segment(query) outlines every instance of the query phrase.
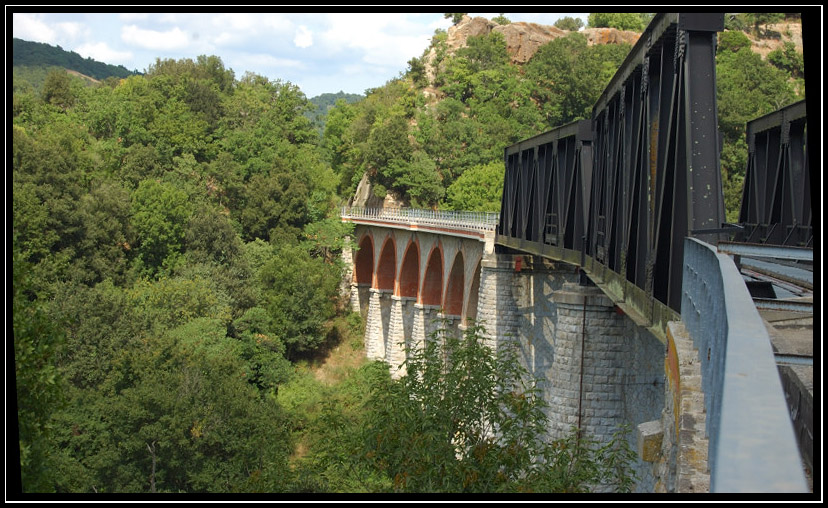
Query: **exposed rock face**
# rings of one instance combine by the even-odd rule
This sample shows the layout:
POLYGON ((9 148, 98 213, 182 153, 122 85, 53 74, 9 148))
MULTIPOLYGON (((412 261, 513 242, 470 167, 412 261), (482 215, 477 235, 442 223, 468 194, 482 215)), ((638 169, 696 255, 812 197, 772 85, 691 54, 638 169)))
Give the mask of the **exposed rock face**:
MULTIPOLYGON (((512 63, 519 64, 526 63, 537 51, 541 46, 557 38, 569 35, 569 31, 552 26, 526 22, 518 22, 502 25, 484 18, 464 16, 460 22, 448 29, 446 43, 450 53, 466 46, 466 40, 470 37, 484 35, 494 32, 503 33, 512 63)), ((588 37, 588 44, 619 44, 624 43, 635 44, 640 36, 637 32, 619 30, 612 28, 593 28, 580 31, 588 37)))
POLYGON ((505 25, 496 25, 492 30, 503 34, 506 41, 507 51, 511 57, 512 63, 517 63, 521 64, 525 63, 537 52, 538 48, 556 38, 566 36, 569 32, 553 26, 541 25, 534 23, 518 22, 505 25))
POLYGON ((470 18, 464 15, 461 21, 447 30, 447 38, 446 43, 450 49, 451 53, 462 47, 466 47, 466 40, 470 37, 485 35, 491 32, 494 27, 499 25, 494 22, 481 17, 470 18))
POLYGON ((587 28, 580 32, 587 36, 589 45, 602 44, 621 44, 625 43, 633 45, 637 42, 641 34, 636 32, 620 30, 613 28, 587 28))
POLYGON ((384 199, 373 194, 373 186, 369 178, 367 173, 365 173, 357 187, 354 195, 349 202, 349 206, 369 208, 394 208, 407 207, 408 203, 400 200, 390 189, 384 199))

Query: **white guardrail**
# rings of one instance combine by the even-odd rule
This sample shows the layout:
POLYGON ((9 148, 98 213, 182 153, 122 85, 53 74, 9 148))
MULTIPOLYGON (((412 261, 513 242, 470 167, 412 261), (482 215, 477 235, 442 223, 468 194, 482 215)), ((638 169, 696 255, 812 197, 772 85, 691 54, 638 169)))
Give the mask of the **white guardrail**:
POLYGON ((368 208, 343 206, 341 210, 341 218, 356 220, 362 219, 383 221, 409 225, 426 225, 477 231, 492 231, 496 229, 499 219, 499 213, 493 212, 445 211, 440 211, 424 209, 402 208, 368 208))

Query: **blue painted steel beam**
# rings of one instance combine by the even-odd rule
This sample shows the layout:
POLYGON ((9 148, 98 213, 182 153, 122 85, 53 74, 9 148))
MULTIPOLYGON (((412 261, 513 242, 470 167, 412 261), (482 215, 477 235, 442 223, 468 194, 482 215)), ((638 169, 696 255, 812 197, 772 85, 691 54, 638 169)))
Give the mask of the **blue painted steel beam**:
POLYGON ((717 246, 719 252, 734 255, 749 257, 776 258, 781 259, 803 261, 813 261, 813 249, 780 245, 727 242, 719 242, 717 246))

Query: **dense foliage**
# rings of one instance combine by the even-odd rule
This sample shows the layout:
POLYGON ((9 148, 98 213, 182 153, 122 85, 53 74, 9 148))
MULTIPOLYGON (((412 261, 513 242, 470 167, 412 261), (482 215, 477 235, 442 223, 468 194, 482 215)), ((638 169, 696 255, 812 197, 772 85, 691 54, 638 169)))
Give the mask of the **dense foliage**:
MULTIPOLYGON (((458 207, 464 200, 449 190, 466 171, 502 162, 503 148, 520 140, 561 124, 588 116, 590 108, 629 50, 629 46, 588 46, 585 35, 577 33, 548 43, 523 68, 511 63, 503 34, 495 33, 467 38, 467 45, 452 53, 448 49, 444 32, 438 32, 427 50, 418 58, 411 59, 405 75, 381 88, 370 91, 364 101, 353 105, 340 104, 332 110, 323 138, 333 170, 339 175, 339 191, 350 196, 364 174, 368 174, 379 198, 389 191, 414 207, 458 207)), ((502 176, 493 175, 491 180, 473 179, 489 189, 502 185, 502 176)), ((485 190, 467 186, 469 195, 486 194, 485 190)), ((475 199, 471 206, 491 206, 491 201, 475 199)), ((493 206, 499 209, 499 198, 493 206)))
POLYGON ((335 219, 334 178, 315 145, 318 135, 305 115, 310 103, 294 85, 249 74, 239 79, 215 56, 191 60, 158 60, 146 73, 92 87, 81 86, 63 70, 49 73, 40 94, 25 86, 16 89, 12 123, 14 333, 23 489, 42 492, 187 492, 284 491, 293 489, 287 460, 293 450, 287 415, 274 398, 293 370, 289 360, 316 352, 327 340, 339 302, 341 238, 348 230, 335 219))
POLYGON ((485 345, 481 326, 471 326, 460 336, 446 329, 436 331, 422 348, 410 350, 405 364, 406 374, 400 380, 374 391, 364 437, 364 456, 368 463, 392 480, 392 490, 399 492, 587 492, 600 485, 613 487, 620 492, 629 492, 636 478, 630 467, 635 456, 623 435, 623 429, 608 443, 601 445, 579 436, 575 432, 560 441, 548 441, 545 437, 548 424, 543 402, 535 387, 537 383, 519 363, 517 347, 506 345, 493 351, 485 345))
POLYGON ((640 32, 644 30, 653 17, 653 13, 618 13, 598 12, 596 13, 591 13, 588 18, 588 26, 594 28, 615 28, 621 30, 627 30, 640 32))
MULTIPOLYGON (((342 273, 340 254, 350 227, 337 219, 336 208, 367 174, 378 197, 392 192, 412 205, 472 210, 498 210, 501 201, 503 147, 589 114, 592 105, 629 50, 624 46, 589 46, 578 32, 551 42, 522 67, 512 64, 500 34, 469 38, 467 46, 451 53, 440 31, 425 54, 411 59, 406 73, 352 103, 340 97, 329 110, 322 135, 313 119, 315 108, 295 85, 249 73, 239 78, 216 56, 157 61, 142 75, 105 79, 93 86, 54 67, 25 71, 15 63, 8 158, 12 179, 12 316, 21 473, 26 492, 350 492, 442 490, 579 490, 609 477, 593 466, 624 457, 623 448, 598 448, 573 437, 553 449, 533 440, 540 415, 529 390, 516 398, 483 383, 490 373, 507 385, 520 379, 509 359, 486 354, 470 335, 452 346, 456 360, 480 368, 454 384, 479 391, 478 414, 431 392, 431 346, 407 367, 424 375, 393 383, 384 364, 367 364, 335 386, 322 386, 302 367, 345 339, 361 347, 361 317, 345 312, 339 289, 342 273), (472 422, 504 423, 517 416, 512 445, 490 442, 472 422), (531 455, 554 465, 586 460, 577 478, 556 477, 527 458, 531 455), (431 414, 466 414, 465 450, 442 438, 461 429, 451 418, 433 419, 431 414), (407 456, 416 428, 428 445, 407 456), (509 465, 500 478, 492 464, 509 465)), ((728 214, 737 209, 746 159, 744 122, 801 98, 804 67, 788 46, 762 61, 743 32, 723 31, 717 53, 718 103, 724 142, 722 161, 728 214)))

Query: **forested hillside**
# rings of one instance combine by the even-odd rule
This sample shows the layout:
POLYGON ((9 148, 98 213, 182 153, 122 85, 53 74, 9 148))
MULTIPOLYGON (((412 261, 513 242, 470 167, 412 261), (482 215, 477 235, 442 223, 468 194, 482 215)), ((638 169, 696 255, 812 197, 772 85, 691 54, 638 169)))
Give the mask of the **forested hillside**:
POLYGON ((14 66, 49 67, 53 66, 68 69, 93 78, 97 80, 102 80, 108 77, 124 78, 134 74, 138 74, 138 70, 130 71, 122 66, 116 66, 96 61, 90 58, 84 58, 73 51, 65 51, 59 46, 55 47, 48 44, 21 40, 13 37, 12 42, 12 60, 14 66))
MULTIPOLYGON (((501 32, 469 37, 463 47, 449 52, 446 32, 438 31, 422 56, 410 60, 406 75, 369 94, 365 101, 332 110, 323 142, 339 181, 340 193, 349 196, 366 173, 378 198, 392 194, 397 200, 415 206, 498 211, 502 181, 502 152, 507 145, 577 119, 590 117, 592 106, 631 48, 628 44, 592 44, 586 32, 570 32, 540 47, 525 64, 513 63, 501 32)), ((793 42, 791 28, 800 28, 798 14, 727 14, 725 31, 719 34, 717 58, 718 104, 721 128, 725 137, 722 161, 729 220, 736 220, 747 155, 744 130, 746 122, 804 97, 802 49, 793 42)), ((647 17, 635 14, 615 15, 603 13, 590 16, 590 26, 641 30, 647 17)))
MULTIPOLYGON (((425 387, 391 383, 386 366, 369 363, 340 386, 320 388, 306 377, 306 367, 338 344, 361 345, 361 315, 348 313, 339 289, 343 271, 340 255, 349 227, 338 220, 338 206, 349 199, 365 174, 379 199, 390 193, 413 206, 495 211, 500 203, 503 146, 589 114, 590 108, 630 48, 626 45, 591 45, 576 31, 542 46, 525 64, 512 63, 500 33, 468 38, 466 47, 448 52, 445 32, 437 32, 430 47, 402 75, 351 104, 341 99, 329 111, 322 135, 311 119, 314 106, 294 84, 249 73, 238 76, 218 56, 156 61, 145 73, 85 86, 63 70, 50 70, 38 89, 15 74, 7 158, 11 167, 14 359, 23 490, 31 492, 272 492, 464 490, 584 490, 600 476, 628 486, 622 460, 613 455, 617 470, 601 470, 601 455, 567 463, 568 442, 554 448, 502 448, 480 441, 478 470, 452 465, 453 477, 440 472, 457 457, 453 447, 440 446, 440 463, 424 447, 407 461, 410 445, 399 433, 429 425, 443 433, 445 423, 391 412, 425 387), (554 451, 559 469, 538 470, 534 457, 554 451), (507 475, 499 466, 518 455, 507 475)), ((743 31, 722 32, 718 49, 719 109, 726 142, 722 163, 732 197, 740 188, 746 157, 743 122, 796 100, 802 71, 794 50, 761 59, 743 31)), ((529 428, 542 428, 536 408, 522 404, 494 416, 522 415, 529 428)), ((451 413, 437 398, 434 414, 451 413)), ((498 400, 493 406, 520 402, 498 400)))

